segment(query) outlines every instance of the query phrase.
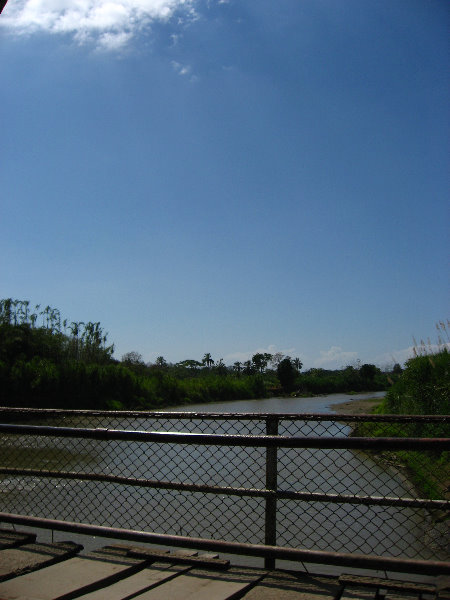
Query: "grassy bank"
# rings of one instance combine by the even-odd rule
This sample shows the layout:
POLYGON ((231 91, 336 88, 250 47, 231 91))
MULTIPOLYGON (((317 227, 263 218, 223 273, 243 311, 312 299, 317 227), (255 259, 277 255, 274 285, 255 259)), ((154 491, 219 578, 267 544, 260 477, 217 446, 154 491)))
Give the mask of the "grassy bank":
MULTIPOLYGON (((445 344, 440 344, 438 350, 432 353, 424 351, 423 346, 416 352, 416 356, 407 361, 404 371, 387 393, 385 398, 374 411, 379 414, 449 415, 450 394, 450 355, 445 344)), ((381 458, 402 469, 423 497, 434 499, 450 499, 449 485, 450 481, 450 459, 449 452, 404 451, 383 453, 381 458)), ((450 437, 450 424, 443 419, 438 423, 420 424, 370 423, 366 422, 358 425, 355 434, 359 435, 379 437, 450 437)))

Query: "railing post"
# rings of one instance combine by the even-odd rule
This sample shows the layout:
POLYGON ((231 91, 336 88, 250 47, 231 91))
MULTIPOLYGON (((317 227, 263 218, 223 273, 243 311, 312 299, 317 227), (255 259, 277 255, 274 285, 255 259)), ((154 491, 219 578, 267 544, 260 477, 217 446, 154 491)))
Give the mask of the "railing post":
MULTIPOLYGON (((274 494, 266 498, 265 515, 265 545, 276 545, 277 504, 276 492, 277 490, 277 446, 266 447, 266 489, 274 492, 274 494)), ((266 420, 266 435, 278 435, 278 417, 274 416, 268 416, 266 420)), ((275 569, 275 557, 266 557, 264 565, 266 569, 275 569)))

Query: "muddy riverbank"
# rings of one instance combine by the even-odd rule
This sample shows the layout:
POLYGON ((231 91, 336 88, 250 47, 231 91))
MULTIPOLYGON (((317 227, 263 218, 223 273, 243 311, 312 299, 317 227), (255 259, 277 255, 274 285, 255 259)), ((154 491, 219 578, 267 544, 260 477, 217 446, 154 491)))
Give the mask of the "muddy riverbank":
POLYGON ((353 415, 366 414, 372 414, 375 408, 381 404, 383 398, 363 398, 365 399, 358 398, 358 399, 346 401, 338 404, 333 404, 330 408, 335 412, 342 414, 349 414, 353 415))

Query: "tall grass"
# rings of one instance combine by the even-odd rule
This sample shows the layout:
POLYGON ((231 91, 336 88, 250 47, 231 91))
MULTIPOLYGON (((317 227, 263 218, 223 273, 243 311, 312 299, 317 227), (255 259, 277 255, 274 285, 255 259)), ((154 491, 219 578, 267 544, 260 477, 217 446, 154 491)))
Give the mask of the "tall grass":
MULTIPOLYGON (((413 355, 405 364, 405 368, 401 375, 388 391, 383 401, 375 412, 383 414, 450 415, 450 360, 448 326, 442 321, 436 325, 438 332, 437 344, 432 344, 428 339, 426 343, 421 340, 419 344, 414 342, 413 355)), ((410 479, 425 497, 440 499, 450 497, 448 486, 450 479, 450 465, 448 452, 403 451, 389 454, 390 458, 405 468, 410 479)), ((400 426, 395 424, 383 423, 364 423, 358 429, 358 435, 397 437, 450 437, 450 427, 444 420, 440 423, 427 424, 413 423, 400 426)))

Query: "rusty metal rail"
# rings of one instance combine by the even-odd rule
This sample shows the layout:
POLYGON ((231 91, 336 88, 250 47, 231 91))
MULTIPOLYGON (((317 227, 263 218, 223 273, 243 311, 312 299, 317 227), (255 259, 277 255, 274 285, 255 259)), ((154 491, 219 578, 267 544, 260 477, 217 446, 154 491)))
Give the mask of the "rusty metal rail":
MULTIPOLYGON (((276 559, 301 560, 308 562, 410 571, 431 573, 430 568, 440 573, 450 571, 449 562, 387 556, 363 556, 357 553, 333 552, 304 548, 300 549, 277 545, 277 521, 281 504, 287 502, 319 504, 334 506, 352 505, 364 509, 413 509, 427 514, 450 511, 450 501, 413 497, 398 497, 387 494, 333 492, 289 489, 289 481, 280 477, 280 468, 295 476, 295 468, 290 469, 291 452, 314 452, 355 451, 364 453, 397 452, 421 452, 438 454, 450 450, 450 438, 386 437, 349 437, 345 435, 305 435, 279 435, 279 423, 337 423, 374 422, 397 423, 404 425, 417 423, 442 425, 450 422, 450 416, 396 416, 304 414, 260 414, 162 413, 38 410, 0 408, 0 418, 11 422, 0 424, 0 436, 5 448, 14 447, 14 437, 20 440, 71 439, 71 447, 76 451, 76 441, 93 440, 124 452, 124 442, 140 448, 139 465, 150 459, 144 448, 170 449, 175 466, 181 448, 197 453, 194 471, 203 455, 202 447, 214 457, 213 449, 244 449, 248 460, 252 460, 254 449, 259 449, 258 459, 264 458, 265 469, 264 480, 256 485, 224 485, 187 481, 176 478, 140 476, 136 465, 136 475, 131 465, 126 475, 61 468, 12 466, 0 462, 0 491, 2 478, 24 477, 33 480, 69 480, 104 485, 123 486, 128 490, 146 488, 184 494, 197 494, 219 498, 234 497, 264 502, 264 544, 252 544, 190 536, 151 533, 121 528, 70 522, 66 520, 33 517, 5 512, 0 514, 0 522, 32 523, 36 526, 130 540, 223 551, 264 557, 266 568, 274 568, 276 559), (205 433, 178 431, 149 431, 103 427, 57 427, 50 425, 12 424, 11 420, 27 421, 31 418, 58 419, 66 417, 87 417, 88 422, 102 418, 113 425, 116 419, 144 420, 172 423, 178 419, 186 423, 257 422, 263 425, 263 434, 237 434, 235 424, 230 429, 233 433, 205 433)), ((331 455, 324 455, 321 459, 325 465, 331 455)), ((38 442, 36 453, 45 448, 38 442)), ((182 467, 177 468, 178 475, 184 475, 182 467)))
POLYGON ((136 542, 215 551, 239 555, 260 557, 270 561, 277 559, 293 561, 368 569, 380 569, 405 573, 411 572, 429 575, 450 575, 450 562, 444 561, 402 559, 387 557, 317 551, 258 544, 250 544, 154 533, 85 524, 27 516, 11 514, 0 512, 0 522, 15 524, 80 534, 132 541, 136 542))
POLYGON ((0 433, 14 435, 30 435, 40 437, 75 438, 106 440, 145 442, 149 443, 198 445, 280 448, 305 448, 385 450, 408 450, 413 449, 450 451, 450 438, 411 438, 381 437, 370 438, 362 437, 292 437, 272 435, 229 435, 193 433, 121 430, 100 428, 95 429, 4 424, 0 424, 0 433))
POLYGON ((437 500, 372 496, 356 496, 341 494, 327 494, 287 491, 276 489, 260 489, 236 487, 229 487, 173 482, 160 480, 140 479, 110 475, 79 472, 33 469, 20 469, 4 467, 0 467, 0 475, 16 476, 39 477, 54 479, 70 479, 84 481, 95 481, 147 488, 175 490, 213 494, 246 497, 254 497, 303 501, 340 503, 381 506, 395 506, 426 509, 431 510, 446 510, 450 508, 450 502, 446 500, 437 500))
POLYGON ((120 419, 136 419, 140 420, 149 419, 179 419, 192 421, 197 420, 207 421, 228 420, 242 420, 265 421, 269 419, 280 421, 313 421, 317 422, 324 421, 360 422, 415 423, 450 423, 450 415, 408 415, 386 414, 379 415, 361 414, 357 415, 341 413, 337 414, 321 413, 239 413, 163 411, 111 411, 89 410, 48 409, 0 407, 0 421, 6 418, 17 417, 23 420, 32 420, 37 418, 70 417, 104 418, 109 420, 120 419))

